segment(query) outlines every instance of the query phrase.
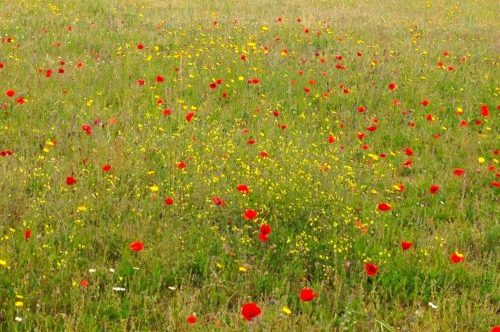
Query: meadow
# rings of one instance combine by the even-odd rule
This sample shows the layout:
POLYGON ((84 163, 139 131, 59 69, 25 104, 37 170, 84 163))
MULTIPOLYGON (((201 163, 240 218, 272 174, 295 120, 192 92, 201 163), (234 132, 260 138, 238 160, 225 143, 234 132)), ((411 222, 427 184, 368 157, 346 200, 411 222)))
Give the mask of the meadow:
POLYGON ((499 3, 495 1, 409 0, 217 1, 185 0, 0 1, 0 331, 499 331, 499 147, 499 3))

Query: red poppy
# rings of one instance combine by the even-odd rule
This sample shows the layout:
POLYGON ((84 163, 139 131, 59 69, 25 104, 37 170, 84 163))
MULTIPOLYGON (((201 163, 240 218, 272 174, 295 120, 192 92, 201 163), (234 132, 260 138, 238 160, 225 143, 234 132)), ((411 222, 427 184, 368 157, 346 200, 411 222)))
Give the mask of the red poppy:
POLYGON ((143 79, 138 79, 137 82, 138 85, 143 86, 145 84, 145 80, 143 79))
POLYGON ((172 110, 170 109, 164 109, 162 112, 164 116, 170 116, 172 114, 172 110))
POLYGON ((260 226, 259 239, 262 242, 267 242, 270 234, 271 232, 271 227, 267 224, 263 224, 260 226))
POLYGON ((29 239, 31 236, 31 231, 29 228, 25 230, 24 235, 24 239, 29 239))
POLYGON ((498 181, 492 181, 491 184, 491 186, 495 188, 499 188, 500 186, 500 182, 498 181))
POLYGON ((80 281, 80 286, 84 287, 85 288, 89 286, 89 281, 84 279, 85 280, 80 281))
POLYGON ((179 161, 176 165, 178 169, 182 169, 181 170, 186 168, 186 163, 183 161, 179 161))
POLYGON ((72 176, 68 176, 66 179, 66 184, 70 186, 71 186, 77 183, 78 180, 72 176))
POLYGON ((317 295, 318 294, 314 293, 313 289, 309 288, 303 288, 300 293, 300 297, 301 301, 305 302, 309 302, 313 300, 313 299, 317 297, 317 295))
POLYGON ((47 69, 49 70, 46 70, 45 75, 45 77, 50 78, 52 75, 53 71, 51 69, 47 69))
POLYGON ((402 250, 405 251, 411 248, 413 244, 413 242, 403 241, 401 243, 402 250))
POLYGON ((465 171, 463 169, 457 168, 453 171, 454 176, 461 176, 465 174, 465 171))
POLYGON ((394 91, 397 87, 397 84, 393 82, 389 83, 388 87, 390 91, 394 91))
POLYGON ((4 63, 2 62, 0 62, 0 69, 3 69, 4 67, 4 63))
POLYGON ((141 50, 144 49, 144 45, 142 44, 137 44, 137 49, 141 50))
POLYGON ((217 83, 215 82, 211 82, 209 85, 209 87, 213 90, 217 88, 217 83))
POLYGON ((455 264, 463 262, 465 258, 463 254, 457 251, 455 251, 450 255, 450 259, 453 264, 455 264))
POLYGON ((413 150, 411 148, 407 148, 405 149, 405 153, 408 157, 409 156, 413 155, 413 150))
POLYGON ((372 126, 367 127, 367 130, 371 132, 373 132, 377 130, 377 126, 374 125, 372 126))
POLYGON ((163 83, 164 81, 164 77, 160 75, 157 75, 156 78, 156 82, 159 83, 163 83))
POLYGON ((406 160, 403 164, 403 167, 406 168, 411 169, 413 164, 413 161, 410 159, 406 160))
POLYGON ((329 135, 328 138, 328 142, 330 143, 334 143, 335 141, 335 137, 333 135, 329 135))
POLYGON ((259 154, 260 157, 263 158, 267 158, 269 156, 267 151, 261 151, 259 154))
POLYGON ((131 243, 129 247, 131 251, 140 252, 143 248, 144 246, 142 242, 139 241, 135 241, 131 243))
POLYGON ((219 206, 223 206, 225 205, 225 201, 221 198, 217 196, 216 196, 212 198, 212 202, 216 205, 219 206))
POLYGON ((6 156, 10 156, 14 153, 13 152, 12 150, 3 150, 1 151, 0 152, 0 156, 4 157, 6 156))
POLYGON ((193 112, 189 112, 187 113, 185 118, 187 122, 191 122, 191 121, 195 115, 195 113, 193 112))
POLYGON ((242 306, 241 313, 245 320, 250 321, 251 321, 256 317, 258 317, 261 313, 261 308, 256 304, 252 302, 248 303, 247 303, 242 306))
POLYGON ((357 108, 358 112, 363 113, 367 110, 366 109, 364 106, 360 106, 357 108))
POLYGON ((490 332, 500 332, 500 326, 495 326, 491 328, 490 332))
POLYGON ((429 190, 431 194, 435 194, 436 192, 440 190, 441 187, 439 186, 441 185, 433 184, 431 185, 429 190))
POLYGON ((250 190, 249 187, 245 184, 240 184, 237 186, 237 190, 241 193, 246 194, 248 194, 250 190))
POLYGON ((376 276, 378 272, 379 269, 378 266, 372 263, 365 263, 365 270, 368 276, 376 276))
POLYGON ((489 110, 487 105, 482 105, 481 108, 481 115, 484 117, 488 117, 489 115, 489 110))
POLYGON ((105 172, 109 172, 111 169, 112 168, 111 165, 107 164, 102 166, 102 170, 105 172))
POLYGON ((174 203, 174 201, 172 197, 168 197, 164 199, 164 204, 168 206, 173 205, 174 203))
POLYGON ((425 99, 421 101, 420 104, 425 107, 429 105, 430 103, 430 101, 426 99, 425 99))
POLYGON ((195 324, 197 321, 197 317, 194 315, 192 314, 187 317, 187 322, 190 324, 195 324))
POLYGON ((16 94, 15 90, 8 90, 7 89, 6 94, 8 97, 12 97, 16 94))
POLYGON ((92 129, 91 125, 87 124, 83 124, 85 125, 82 125, 81 129, 83 130, 81 131, 84 131, 86 135, 91 136, 92 134, 92 129))
POLYGON ((385 212, 390 211, 392 207, 391 206, 390 204, 386 203, 379 203, 377 207, 379 211, 385 212))
POLYGON ((243 216, 245 220, 252 220, 256 218, 258 214, 257 213, 255 210, 251 209, 248 209, 244 212, 243 216))

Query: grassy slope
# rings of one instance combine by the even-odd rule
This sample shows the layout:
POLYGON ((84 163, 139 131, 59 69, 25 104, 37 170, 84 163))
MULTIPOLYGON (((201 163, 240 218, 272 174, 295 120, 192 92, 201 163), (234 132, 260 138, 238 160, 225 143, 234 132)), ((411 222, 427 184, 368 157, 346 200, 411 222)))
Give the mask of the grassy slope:
POLYGON ((209 5, 206 1, 84 1, 76 2, 4 1, 0 9, 1 36, 13 36, 14 42, 0 44, 0 104, 7 103, 0 111, 0 149, 13 149, 13 156, 0 158, 0 259, 7 263, 0 267, 0 322, 2 330, 208 330, 245 330, 247 324, 239 313, 242 303, 253 300, 264 310, 251 329, 313 331, 395 329, 413 331, 486 330, 495 324, 498 305, 498 189, 491 187, 498 159, 493 152, 498 146, 498 26, 493 17, 499 9, 495 2, 407 1, 329 1, 218 2, 209 5), (257 241, 259 224, 266 222, 274 228, 268 244, 257 241), (298 292, 309 285, 319 294, 312 303, 300 303, 298 292), (366 278, 363 263, 369 259, 381 267, 377 278, 366 278), (465 253, 465 263, 452 266, 448 256, 455 250, 465 253), (105 126, 93 126, 93 136, 84 135, 80 127, 101 118, 105 126), (29 100, 22 106, 3 94, 8 88, 29 100), (403 169, 405 147, 413 148, 413 168, 403 169), (257 220, 245 222, 241 216, 248 207, 260 212, 257 220), (144 251, 132 253, 127 246, 135 240, 144 241, 144 251), (390 202, 394 210, 384 214, 375 211, 379 202, 390 202), (336 55, 342 53, 347 70, 335 69, 336 55), (234 188, 242 182, 253 190, 245 197, 234 188), (412 250, 401 252, 400 240, 415 241, 412 250), (219 196, 227 202, 223 208, 212 205, 212 196, 219 196), (194 311, 200 322, 189 327, 185 320, 194 311), (435 196, 427 192, 432 182, 443 186, 435 196), (79 183, 68 188, 64 178, 74 174, 79 183), (208 84, 220 78, 224 83, 213 92, 208 84), (437 69, 438 61, 457 68, 453 71, 437 69), (458 166, 467 172, 463 179, 452 176, 458 166), (489 118, 480 116, 481 104, 489 105, 489 118), (379 121, 377 132, 366 131, 376 117, 379 121), (172 207, 162 204, 167 195, 175 198, 172 207), (259 77, 260 85, 248 86, 247 79, 259 77), (184 115, 194 110, 195 119, 187 124, 184 115), (153 82, 157 74, 166 77, 163 85, 153 82), (29 241, 22 238, 26 227, 33 232, 29 241), (392 80, 399 86, 393 93, 386 88, 392 80), (188 165, 182 172, 175 167, 181 159, 188 165), (402 194, 392 187, 400 182, 406 186, 402 194), (164 107, 174 110, 171 117, 161 115, 164 107), (100 170, 108 162, 113 168, 109 174, 100 170), (467 128, 458 126, 462 118, 471 122, 467 128), (363 115, 355 110, 362 104, 368 109, 363 115), (344 95, 338 84, 344 84, 351 92, 344 95), (128 289, 122 293, 111 290, 115 285, 128 289), (355 137, 359 131, 367 134, 362 142, 355 137), (282 306, 290 307, 292 315, 283 314, 282 306), (50 67, 54 72, 50 79, 43 74, 50 67), (432 103, 425 108, 419 104, 424 98, 432 103), (84 278, 91 284, 85 288, 78 285, 84 278), (364 235, 355 222, 367 225, 364 235), (269 158, 258 157, 261 150, 269 152, 269 158), (329 145, 327 136, 334 135, 337 141, 329 145), (425 117, 428 113, 436 118, 431 124, 425 117), (439 306, 434 310, 428 306, 429 300, 439 306), (146 79, 143 88, 135 80, 146 79), (392 106, 396 97, 402 106, 392 106))

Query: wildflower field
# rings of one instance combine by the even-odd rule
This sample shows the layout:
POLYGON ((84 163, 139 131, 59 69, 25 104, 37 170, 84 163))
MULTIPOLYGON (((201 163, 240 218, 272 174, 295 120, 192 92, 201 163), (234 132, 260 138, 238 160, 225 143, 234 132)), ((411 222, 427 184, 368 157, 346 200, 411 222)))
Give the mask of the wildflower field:
POLYGON ((407 0, 312 0, 217 0, 79 0, 0 0, 0 331, 500 331, 498 194, 500 190, 499 99, 499 5, 498 1, 407 0))

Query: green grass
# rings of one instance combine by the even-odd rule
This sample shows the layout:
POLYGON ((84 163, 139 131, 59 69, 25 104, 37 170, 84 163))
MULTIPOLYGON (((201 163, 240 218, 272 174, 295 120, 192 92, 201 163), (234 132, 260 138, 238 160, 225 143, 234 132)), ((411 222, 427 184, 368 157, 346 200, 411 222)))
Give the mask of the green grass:
POLYGON ((213 331, 487 331, 499 324, 498 259, 498 145, 499 75, 497 2, 415 1, 215 1, 40 1, 0 1, 0 151, 13 151, 0 159, 0 330, 5 331, 213 331), (263 312, 249 323, 241 315, 242 304, 255 301, 263 312), (305 287, 312 287, 318 298, 303 303, 298 294, 305 287), (267 242, 258 241, 260 224, 268 224, 273 229, 267 242), (365 271, 365 261, 378 265, 378 275, 369 278, 365 271), (449 257, 456 250, 464 255, 464 262, 453 264, 449 257), (133 241, 141 241, 145 248, 137 253, 128 248, 133 241), (248 208, 259 213, 253 221, 242 218, 248 208), (389 213, 376 210, 382 201, 392 205, 389 213), (238 184, 248 184, 250 194, 238 193, 238 184), (400 241, 413 241, 411 249, 402 251, 400 241), (198 320, 190 326, 185 319, 194 313, 198 320), (433 183, 441 186, 434 195, 428 191, 433 183), (70 175, 78 180, 72 187, 65 182, 70 175), (466 172, 460 178, 452 173, 458 167, 466 172), (214 196, 223 200, 223 205, 213 204, 214 196), (393 92, 387 87, 392 81, 398 85, 393 92), (172 206, 164 203, 166 197, 174 198, 172 206), (108 173, 101 169, 106 163, 112 167, 108 173), (91 136, 81 128, 90 124, 91 136), (482 114, 481 106, 488 106, 488 115, 482 114), (222 80, 213 90, 210 83, 222 80), (165 82, 154 82, 158 74, 165 82), (402 166, 411 159, 412 168, 402 166), (28 228, 32 237, 23 238, 28 228), (257 77, 259 84, 247 83, 257 77))

